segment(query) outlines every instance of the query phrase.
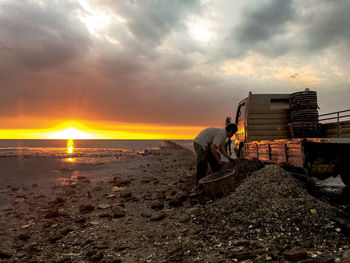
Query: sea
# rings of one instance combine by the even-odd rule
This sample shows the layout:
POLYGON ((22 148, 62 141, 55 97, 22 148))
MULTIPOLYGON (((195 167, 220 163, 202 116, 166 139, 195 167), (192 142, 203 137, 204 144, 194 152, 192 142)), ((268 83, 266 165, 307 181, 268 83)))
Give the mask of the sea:
MULTIPOLYGON (((9 157, 58 157, 56 158, 65 157, 90 157, 111 156, 122 153, 125 154, 136 154, 148 150, 160 148, 164 142, 164 140, 74 140, 28 140, 11 140, 8 139, 4 140, 0 140, 0 157, 4 158, 9 157)), ((192 149, 193 140, 174 140, 172 141, 189 149, 192 149)))

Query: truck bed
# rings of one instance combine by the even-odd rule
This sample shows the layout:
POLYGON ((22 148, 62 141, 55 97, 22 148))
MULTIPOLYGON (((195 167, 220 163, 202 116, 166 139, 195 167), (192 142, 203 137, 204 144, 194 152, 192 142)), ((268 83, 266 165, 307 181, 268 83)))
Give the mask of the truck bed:
MULTIPOLYGON (((321 166, 330 165, 337 161, 343 161, 336 159, 340 156, 349 158, 350 154, 350 138, 297 138, 295 139, 267 140, 248 142, 244 144, 244 158, 251 159, 255 158, 267 163, 272 163, 284 166, 290 166, 303 169, 312 168, 312 166, 315 162, 315 158, 318 158, 317 163, 317 168, 315 165, 312 169, 321 169, 321 166)), ((322 169, 326 169, 326 167, 322 167, 322 169)))

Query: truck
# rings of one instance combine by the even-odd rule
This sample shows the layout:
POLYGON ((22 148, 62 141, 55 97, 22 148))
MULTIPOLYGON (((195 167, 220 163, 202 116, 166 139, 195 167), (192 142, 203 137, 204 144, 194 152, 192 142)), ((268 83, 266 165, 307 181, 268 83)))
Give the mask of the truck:
MULTIPOLYGON (((317 120, 313 122, 303 122, 303 118, 310 120, 310 117, 315 118, 314 113, 318 114, 318 111, 302 110, 298 112, 292 109, 295 105, 291 104, 291 94, 253 94, 251 91, 248 96, 239 103, 237 108, 235 122, 238 128, 234 138, 234 147, 239 158, 251 159, 255 158, 265 163, 276 164, 307 176, 308 177, 315 177, 322 180, 331 177, 336 177, 339 175, 346 186, 350 187, 350 110, 339 111, 320 115, 316 115, 317 120), (291 123, 291 117, 299 118, 297 123, 291 123)), ((311 105, 307 101, 305 105, 311 105)))

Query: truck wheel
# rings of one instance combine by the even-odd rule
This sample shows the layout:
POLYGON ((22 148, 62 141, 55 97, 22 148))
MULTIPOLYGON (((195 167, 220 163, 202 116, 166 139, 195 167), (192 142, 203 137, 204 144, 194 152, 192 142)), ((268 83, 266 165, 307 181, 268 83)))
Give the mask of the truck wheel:
POLYGON ((346 186, 350 187, 350 167, 346 167, 345 169, 345 167, 341 170, 340 174, 342 181, 346 186))

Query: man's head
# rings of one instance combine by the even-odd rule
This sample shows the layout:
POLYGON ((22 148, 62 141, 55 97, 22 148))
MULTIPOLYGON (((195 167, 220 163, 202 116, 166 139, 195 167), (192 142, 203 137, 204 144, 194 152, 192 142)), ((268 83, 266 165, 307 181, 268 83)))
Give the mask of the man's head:
POLYGON ((236 133, 238 129, 236 124, 230 124, 224 129, 226 129, 226 133, 228 138, 230 138, 236 133))

